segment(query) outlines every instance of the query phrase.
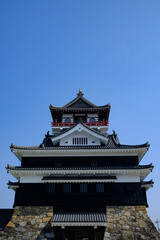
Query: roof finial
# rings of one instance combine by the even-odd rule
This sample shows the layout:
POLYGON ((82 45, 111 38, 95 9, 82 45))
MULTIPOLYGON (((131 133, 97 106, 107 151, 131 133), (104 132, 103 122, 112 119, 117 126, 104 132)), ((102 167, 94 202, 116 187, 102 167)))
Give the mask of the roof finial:
POLYGON ((77 96, 83 96, 84 94, 82 92, 81 88, 80 88, 78 93, 77 96))

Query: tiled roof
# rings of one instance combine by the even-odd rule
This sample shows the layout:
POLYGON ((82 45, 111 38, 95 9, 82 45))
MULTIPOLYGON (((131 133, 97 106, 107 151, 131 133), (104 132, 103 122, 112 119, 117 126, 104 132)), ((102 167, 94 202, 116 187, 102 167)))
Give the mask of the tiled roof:
POLYGON ((75 222, 90 222, 94 223, 101 222, 106 223, 107 221, 106 217, 106 213, 102 213, 104 212, 100 213, 55 213, 52 218, 51 222, 54 223, 61 223, 72 222, 70 223, 75 222))
POLYGON ((143 180, 142 185, 154 184, 153 180, 149 180, 151 181, 144 181, 143 180))
POLYGON ((108 149, 130 149, 139 148, 143 148, 148 147, 149 149, 149 144, 148 142, 144 144, 138 145, 128 145, 120 144, 117 140, 116 142, 116 138, 114 134, 110 135, 108 135, 108 142, 106 146, 104 146, 108 149))
MULTIPOLYGON (((84 94, 82 93, 78 93, 76 98, 75 98, 71 101, 62 107, 57 107, 50 104, 50 110, 58 109, 62 110, 70 108, 69 109, 69 110, 74 108, 71 107, 73 107, 75 103, 79 102, 79 99, 82 103, 82 100, 85 104, 86 102, 85 110, 86 108, 86 107, 95 109, 98 108, 98 109, 101 108, 110 108, 110 104, 109 104, 102 106, 97 106, 88 100, 84 97, 83 96, 84 94)), ((80 103, 78 106, 78 107, 76 105, 75 109, 77 110, 77 108, 80 108, 84 109, 83 108, 83 104, 82 107, 80 103)))
POLYGON ((0 231, 2 231, 8 223, 10 220, 12 216, 14 209, 0 209, 0 231))
POLYGON ((7 185, 14 186, 19 186, 19 182, 14 182, 8 181, 7 185))
POLYGON ((83 95, 79 95, 78 93, 77 97, 64 106, 64 108, 68 108, 74 104, 74 103, 78 102, 79 99, 84 101, 89 107, 94 107, 92 108, 98 107, 96 105, 90 102, 90 101, 83 97, 83 95))
POLYGON ((92 108, 74 108, 76 107, 71 108, 57 107, 50 105, 50 109, 51 113, 57 112, 72 113, 84 112, 93 113, 97 112, 97 113, 101 111, 102 112, 109 112, 110 110, 110 106, 103 106, 92 108))
POLYGON ((153 180, 149 180, 151 181, 142 181, 141 183, 143 188, 144 186, 146 189, 147 190, 151 188, 151 186, 152 188, 154 183, 153 180))
POLYGON ((69 169, 74 170, 101 170, 105 169, 112 170, 112 169, 114 170, 118 169, 116 170, 123 169, 121 170, 130 169, 148 169, 153 168, 152 164, 148 164, 150 165, 146 165, 130 166, 112 166, 96 167, 54 167, 50 168, 46 167, 48 168, 38 167, 39 168, 35 167, 30 168, 18 167, 13 167, 9 165, 7 165, 7 169, 16 170, 71 170, 69 169))

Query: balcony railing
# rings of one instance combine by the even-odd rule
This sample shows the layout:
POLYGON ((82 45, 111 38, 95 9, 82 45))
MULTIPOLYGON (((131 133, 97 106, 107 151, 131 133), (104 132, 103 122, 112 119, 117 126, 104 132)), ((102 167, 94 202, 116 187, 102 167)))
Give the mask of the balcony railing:
MULTIPOLYGON (((75 122, 52 122, 52 127, 70 127, 75 125, 77 123, 75 122)), ((84 121, 83 123, 88 126, 108 126, 109 122, 107 121, 103 121, 89 122, 84 121)))

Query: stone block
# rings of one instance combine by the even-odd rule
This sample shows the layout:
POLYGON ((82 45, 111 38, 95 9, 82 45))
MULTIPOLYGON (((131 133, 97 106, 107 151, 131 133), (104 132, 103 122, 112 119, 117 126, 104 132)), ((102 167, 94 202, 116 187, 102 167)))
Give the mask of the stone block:
POLYGON ((134 240, 134 235, 132 231, 126 231, 122 233, 122 240, 134 240))
POLYGON ((23 227, 26 226, 27 222, 25 221, 21 221, 23 222, 19 222, 19 225, 23 227))
POLYGON ((143 228, 147 228, 147 224, 142 220, 139 220, 139 227, 143 228))
POLYGON ((42 219, 42 222, 49 222, 51 219, 51 217, 46 217, 42 219))
POLYGON ((53 212, 47 212, 47 216, 50 217, 54 216, 53 215, 53 212))
POLYGON ((113 224, 112 223, 108 223, 107 225, 107 229, 108 228, 112 229, 113 228, 113 224))
POLYGON ((128 230, 130 229, 129 225, 124 225, 123 224, 122 229, 127 230, 128 230))
POLYGON ((15 224, 11 221, 9 221, 7 225, 6 226, 6 227, 15 228, 15 224))

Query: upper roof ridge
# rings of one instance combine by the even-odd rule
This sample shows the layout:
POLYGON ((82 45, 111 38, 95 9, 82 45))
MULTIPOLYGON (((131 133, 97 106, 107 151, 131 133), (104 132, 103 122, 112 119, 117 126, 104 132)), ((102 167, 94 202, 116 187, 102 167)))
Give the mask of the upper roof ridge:
POLYGON ((64 105, 64 108, 68 108, 69 107, 73 104, 79 101, 80 100, 81 101, 82 100, 89 105, 94 108, 97 107, 96 105, 90 102, 90 101, 83 97, 84 94, 83 94, 81 89, 80 88, 78 94, 77 92, 77 97, 68 103, 69 104, 64 105))

